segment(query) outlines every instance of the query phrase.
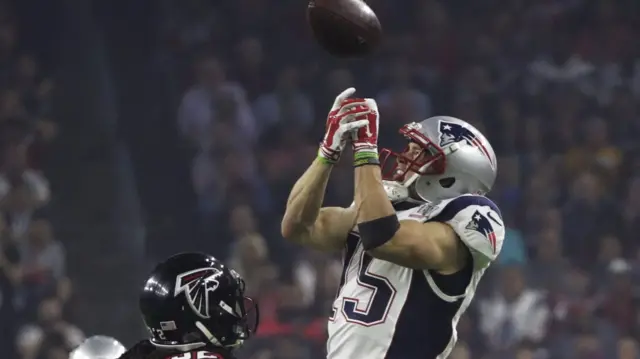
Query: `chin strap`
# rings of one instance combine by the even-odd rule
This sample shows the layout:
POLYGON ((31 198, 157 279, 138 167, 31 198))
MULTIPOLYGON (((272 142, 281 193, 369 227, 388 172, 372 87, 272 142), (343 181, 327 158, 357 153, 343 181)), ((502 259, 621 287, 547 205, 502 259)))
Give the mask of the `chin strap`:
POLYGON ((392 181, 382 180, 383 186, 387 194, 389 200, 394 204, 402 202, 417 204, 422 204, 425 202, 420 200, 415 199, 410 196, 410 191, 408 187, 396 181, 392 181))
POLYGON ((389 181, 383 180, 382 183, 389 200, 393 203, 405 201, 409 199, 409 192, 408 188, 399 183, 395 181, 389 181))

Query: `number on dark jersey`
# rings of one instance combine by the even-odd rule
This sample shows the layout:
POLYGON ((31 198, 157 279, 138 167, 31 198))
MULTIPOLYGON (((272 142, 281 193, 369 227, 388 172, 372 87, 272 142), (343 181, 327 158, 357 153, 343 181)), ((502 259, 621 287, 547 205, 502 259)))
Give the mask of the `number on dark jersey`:
POLYGON ((168 359, 225 359, 219 354, 217 354, 206 351, 196 351, 192 352, 189 352, 176 355, 173 355, 166 358, 168 359))

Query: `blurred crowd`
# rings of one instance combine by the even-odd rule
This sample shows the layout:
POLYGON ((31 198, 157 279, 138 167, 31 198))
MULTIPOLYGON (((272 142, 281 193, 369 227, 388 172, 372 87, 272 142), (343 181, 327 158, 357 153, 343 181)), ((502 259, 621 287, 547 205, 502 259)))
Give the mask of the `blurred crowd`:
MULTIPOLYGON (((562 0, 456 1, 415 0, 398 3, 379 0, 367 1, 380 16, 385 32, 383 48, 373 57, 351 61, 332 60, 314 44, 304 22, 304 8, 297 1, 236 0, 232 2, 182 1, 165 21, 165 41, 177 88, 184 88, 177 117, 177 128, 193 150, 192 177, 205 237, 215 255, 225 256, 247 279, 249 289, 261 300, 264 315, 260 338, 248 347, 245 358, 322 358, 325 322, 339 277, 340 259, 285 244, 277 229, 290 187, 315 156, 327 111, 334 96, 349 86, 356 86, 359 95, 376 97, 381 110, 381 143, 387 146, 402 146, 397 130, 402 124, 438 114, 452 115, 472 123, 486 134, 499 156, 498 180, 489 197, 498 202, 509 228, 502 254, 486 276, 472 307, 459 325, 460 340, 451 358, 521 358, 639 358, 640 315, 637 289, 640 271, 640 250, 635 237, 640 217, 640 167, 638 101, 640 94, 640 47, 636 38, 640 31, 640 3, 633 1, 562 0)), ((333 173, 326 203, 347 206, 352 200, 352 168, 345 160, 333 173)))
POLYGON ((49 184, 41 169, 46 157, 47 144, 56 136, 57 126, 50 117, 51 107, 51 94, 54 84, 46 70, 40 67, 38 59, 28 45, 21 42, 18 24, 8 4, 0 0, 0 324, 0 351, 3 357, 9 359, 67 359, 69 350, 78 345, 84 338, 82 331, 66 320, 67 302, 71 294, 71 283, 65 273, 65 253, 63 245, 55 237, 47 212, 47 205, 51 199, 49 184))

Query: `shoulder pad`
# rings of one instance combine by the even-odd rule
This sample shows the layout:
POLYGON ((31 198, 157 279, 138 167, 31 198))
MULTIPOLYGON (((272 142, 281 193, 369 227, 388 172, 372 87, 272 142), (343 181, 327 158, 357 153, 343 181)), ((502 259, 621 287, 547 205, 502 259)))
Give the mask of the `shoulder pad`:
POLYGON ((454 230, 462 241, 469 249, 474 259, 474 265, 476 269, 486 268, 497 256, 502 246, 505 235, 504 223, 498 208, 492 201, 482 196, 469 195, 456 198, 447 203, 440 213, 431 220, 449 224, 454 230))

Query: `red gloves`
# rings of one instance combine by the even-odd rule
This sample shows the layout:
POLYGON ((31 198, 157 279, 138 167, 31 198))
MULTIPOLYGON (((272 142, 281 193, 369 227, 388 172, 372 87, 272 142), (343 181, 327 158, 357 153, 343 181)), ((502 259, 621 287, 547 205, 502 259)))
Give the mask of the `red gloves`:
POLYGON ((359 128, 351 133, 351 137, 354 153, 354 165, 357 166, 365 164, 379 164, 378 157, 378 147, 379 115, 377 105, 374 99, 363 99, 367 107, 370 111, 365 115, 366 125, 359 128))
POLYGON ((367 125, 366 115, 370 112, 370 110, 363 99, 349 99, 348 97, 355 92, 355 88, 349 88, 338 95, 327 118, 325 135, 320 147, 318 154, 319 158, 327 163, 333 164, 337 162, 345 145, 350 133, 355 130, 367 125))
POLYGON ((327 118, 325 135, 320 147, 318 155, 320 159, 332 165, 338 161, 348 139, 352 142, 354 153, 354 165, 358 166, 366 164, 379 164, 377 146, 379 122, 379 114, 375 100, 358 98, 349 99, 348 97, 356 92, 354 88, 349 88, 338 95, 327 118))

